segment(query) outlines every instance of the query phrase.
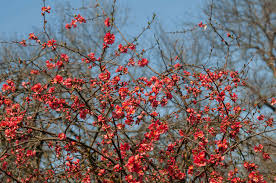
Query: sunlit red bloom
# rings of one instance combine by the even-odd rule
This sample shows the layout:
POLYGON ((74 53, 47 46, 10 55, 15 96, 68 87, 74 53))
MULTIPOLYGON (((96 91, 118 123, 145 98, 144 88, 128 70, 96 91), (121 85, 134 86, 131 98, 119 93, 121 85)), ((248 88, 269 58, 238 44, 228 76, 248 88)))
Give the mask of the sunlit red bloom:
POLYGON ((262 155, 265 160, 270 159, 271 159, 270 155, 267 153, 263 153, 262 155))
POLYGON ((128 48, 131 50, 135 50, 136 46, 135 45, 131 43, 131 44, 128 45, 128 48))
POLYGON ((27 45, 25 40, 21 40, 23 41, 19 42, 22 46, 26 47, 27 45))
POLYGON ((226 140, 224 139, 223 141, 219 141, 221 140, 217 141, 218 151, 219 151, 223 152, 227 150, 228 146, 228 144, 226 140))
POLYGON ((56 41, 57 40, 52 39, 50 40, 48 40, 47 45, 47 46, 52 48, 53 50, 56 49, 56 44, 57 46, 56 41))
POLYGON ((63 77, 60 75, 56 75, 55 79, 54 77, 53 83, 61 83, 63 81, 63 77))
POLYGON ((56 65, 52 63, 48 60, 47 59, 46 64, 47 68, 50 69, 55 68, 56 65))
POLYGON ((257 165, 256 167, 255 163, 244 162, 244 166, 248 171, 252 171, 257 169, 257 165))
POLYGON ((201 21, 198 25, 199 27, 204 29, 204 31, 207 27, 207 25, 202 23, 201 21))
POLYGON ((203 152, 195 153, 193 153, 194 163, 196 165, 200 167, 206 166, 207 162, 207 161, 205 157, 205 152, 201 151, 203 152))
POLYGON ((256 118, 261 121, 262 120, 264 120, 264 115, 261 115, 256 118))
POLYGON ((77 26, 76 22, 77 24, 77 20, 73 19, 71 22, 71 26, 74 28, 78 27, 77 26))
POLYGON ((71 29, 72 27, 75 28, 77 27, 77 24, 75 23, 79 22, 80 24, 85 23, 86 23, 86 19, 79 14, 75 16, 74 19, 73 18, 70 24, 66 24, 65 27, 67 29, 71 29))
POLYGON ((145 67, 144 66, 148 65, 149 61, 146 59, 144 58, 138 61, 138 65, 141 67, 145 67))
POLYGON ((273 125, 273 121, 274 121, 272 117, 270 118, 265 121, 267 126, 268 126, 272 127, 273 125))
POLYGON ((194 169, 193 165, 190 165, 188 169, 188 173, 189 175, 193 175, 193 169, 194 169))
POLYGON ((110 22, 110 18, 108 16, 105 20, 105 22, 104 22, 107 27, 109 27, 111 25, 110 22))
POLYGON ((262 180, 264 180, 262 175, 258 174, 260 173, 256 171, 252 171, 248 176, 248 177, 251 181, 249 182, 254 183, 260 183, 258 182, 262 183, 266 183, 262 180))
POLYGON ((103 81, 106 81, 110 79, 110 72, 108 71, 106 71, 99 74, 99 79, 103 81))
POLYGON ((201 140, 204 136, 204 135, 203 131, 197 131, 199 132, 195 132, 194 137, 196 141, 199 137, 201 140))
POLYGON ((69 56, 67 54, 63 54, 63 52, 60 56, 60 61, 68 63, 69 61, 69 56))
POLYGON ((117 172, 121 170, 121 168, 119 164, 117 164, 113 167, 113 171, 117 172))
POLYGON ((59 132, 58 137, 60 140, 65 140, 66 139, 66 135, 64 133, 60 133, 59 132))
POLYGON ((49 6, 47 7, 42 7, 41 9, 42 13, 40 13, 44 16, 46 11, 46 13, 50 13, 51 7, 49 6))
POLYGON ((141 159, 142 157, 138 154, 134 156, 132 156, 128 159, 128 163, 126 164, 126 168, 127 168, 129 172, 135 172, 141 175, 143 174, 142 167, 142 159, 141 159))
POLYGON ((39 71, 37 70, 32 70, 31 69, 30 74, 36 75, 39 74, 39 71))
POLYGON ((118 48, 121 53, 127 53, 128 49, 128 47, 126 46, 122 46, 122 44, 118 44, 120 45, 118 47, 120 48, 118 48))
POLYGON ((114 43, 115 39, 115 38, 114 34, 112 34, 109 32, 108 31, 104 37, 104 41, 107 45, 108 44, 112 45, 114 43))
POLYGON ((133 58, 130 58, 128 64, 128 66, 134 66, 135 64, 135 62, 133 58))
POLYGON ((72 25, 70 24, 66 24, 65 27, 67 29, 71 29, 72 27, 72 25))
POLYGON ((42 86, 41 83, 38 83, 34 85, 31 89, 33 91, 37 93, 38 92, 39 92, 42 86))
POLYGON ((21 85, 25 88, 27 88, 27 84, 28 85, 31 83, 29 82, 22 82, 22 84, 21 85))
POLYGON ((34 150, 35 151, 29 150, 28 149, 26 155, 27 157, 31 156, 35 156, 36 155, 36 151, 34 150))
POLYGON ((82 23, 86 23, 86 19, 79 14, 74 18, 78 21, 76 22, 79 22, 81 24, 82 23))
POLYGON ((130 175, 125 176, 125 180, 128 182, 133 182, 133 177, 130 173, 130 175))
POLYGON ((3 92, 8 91, 15 91, 15 86, 13 81, 11 80, 7 80, 5 84, 3 84, 2 89, 3 92))
POLYGON ((8 164, 5 160, 2 164, 2 169, 5 170, 7 169, 7 166, 8 164))
POLYGON ((34 33, 30 33, 29 36, 30 37, 27 39, 33 40, 37 40, 38 39, 37 36, 36 37, 34 33))
POLYGON ((263 148, 262 144, 258 144, 260 145, 254 147, 254 151, 257 152, 262 152, 263 148))

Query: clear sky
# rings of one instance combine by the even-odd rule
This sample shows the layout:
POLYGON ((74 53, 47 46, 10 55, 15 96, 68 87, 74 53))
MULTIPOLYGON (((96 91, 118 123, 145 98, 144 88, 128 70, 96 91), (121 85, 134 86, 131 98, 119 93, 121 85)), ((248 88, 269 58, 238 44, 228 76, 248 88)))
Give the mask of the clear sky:
MULTIPOLYGON (((170 30, 176 30, 178 26, 182 23, 188 20, 196 21, 200 21, 199 17, 201 12, 202 4, 200 4, 208 0, 117 0, 118 3, 121 3, 130 10, 128 11, 130 26, 130 30, 145 25, 148 19, 150 19, 153 13, 156 13, 160 22, 170 30)), ((12 35, 23 36, 33 31, 35 27, 41 26, 42 22, 42 18, 40 14, 42 5, 42 0, 6 0, 1 2, 0 11, 0 25, 1 29, 0 34, 1 34, 0 38, 14 36, 12 35)), ((74 5, 72 6, 79 7, 82 5, 82 0, 46 0, 46 4, 50 5, 50 7, 54 3, 65 3, 69 2, 74 5)))

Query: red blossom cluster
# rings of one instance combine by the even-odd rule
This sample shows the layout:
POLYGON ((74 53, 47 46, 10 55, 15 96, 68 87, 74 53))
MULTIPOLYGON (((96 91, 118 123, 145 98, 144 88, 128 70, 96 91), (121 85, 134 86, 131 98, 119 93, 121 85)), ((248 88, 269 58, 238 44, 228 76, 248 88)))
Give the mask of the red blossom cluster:
POLYGON ((103 49, 105 49, 109 47, 108 45, 112 45, 115 41, 115 37, 114 34, 109 33, 111 32, 107 32, 104 37, 103 49))
POLYGON ((50 13, 51 7, 49 6, 47 7, 42 7, 41 10, 42 11, 41 15, 44 16, 46 11, 46 13, 50 13))
POLYGON ((199 27, 204 29, 204 31, 207 27, 207 24, 203 24, 201 21, 198 25, 199 27))
POLYGON ((71 29, 72 27, 75 28, 77 27, 77 23, 76 25, 77 22, 81 24, 84 23, 86 23, 86 19, 79 14, 77 15, 75 15, 70 24, 66 24, 65 27, 67 29, 71 29))
POLYGON ((110 22, 110 18, 108 16, 105 20, 104 25, 105 23, 106 27, 110 27, 111 23, 110 22))

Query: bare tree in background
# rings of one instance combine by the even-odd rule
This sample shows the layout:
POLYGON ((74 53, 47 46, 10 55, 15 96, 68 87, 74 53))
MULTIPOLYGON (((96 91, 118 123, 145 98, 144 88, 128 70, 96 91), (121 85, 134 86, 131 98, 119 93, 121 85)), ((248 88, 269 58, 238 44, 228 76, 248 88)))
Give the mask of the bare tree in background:
MULTIPOLYGON (((207 2, 204 9, 205 17, 205 21, 199 22, 183 22, 183 30, 177 30, 173 32, 167 32, 162 29, 162 23, 157 33, 156 40, 158 44, 157 51, 162 61, 160 61, 160 66, 165 65, 164 63, 171 63, 174 59, 178 59, 182 63, 187 65, 208 66, 215 68, 223 68, 238 70, 242 71, 244 80, 246 77, 248 80, 244 88, 247 92, 242 91, 238 92, 243 95, 242 103, 243 107, 254 106, 258 106, 263 112, 268 113, 273 117, 275 114, 276 108, 271 104, 269 99, 276 96, 276 60, 275 56, 276 52, 275 38, 276 34, 276 0, 215 0, 207 2)), ((274 135, 268 135, 252 139, 241 150, 245 154, 249 155, 253 152, 245 148, 253 144, 263 143, 265 147, 272 155, 272 161, 263 161, 260 159, 254 159, 267 167, 275 167, 275 153, 276 141, 274 135)), ((265 168, 261 170, 268 178, 275 174, 274 168, 265 168)))
POLYGON ((275 40, 276 32, 276 1, 272 0, 215 0, 205 4, 204 11, 205 17, 202 21, 202 23, 198 25, 199 22, 183 22, 183 28, 174 32, 167 32, 162 30, 162 28, 158 28, 157 36, 160 43, 159 52, 169 63, 175 55, 182 62, 197 65, 207 65, 218 68, 225 67, 232 69, 239 70, 245 69, 244 77, 248 77, 249 81, 247 84, 248 94, 244 96, 246 102, 250 102, 251 105, 258 105, 261 109, 264 105, 272 111, 276 111, 276 109, 266 100, 276 95, 276 60, 275 56, 276 52, 275 40))
POLYGON ((209 23, 210 29, 213 34, 204 34, 211 40, 216 51, 228 55, 228 66, 232 68, 240 68, 249 63, 248 76, 250 81, 247 86, 250 92, 249 96, 254 99, 253 103, 259 105, 260 109, 264 105, 274 111, 276 111, 275 107, 271 106, 267 100, 267 99, 276 95, 276 44, 275 40, 276 34, 276 1, 272 0, 223 0, 219 1, 212 1, 206 6, 205 13, 209 18, 209 23), (214 42, 213 36, 217 36, 217 42, 214 42))
MULTIPOLYGON (((221 0, 219 1, 211 1, 206 4, 205 13, 208 18, 208 30, 205 35, 212 45, 214 55, 225 56, 227 60, 227 67, 238 70, 241 68, 247 67, 246 71, 244 75, 248 77, 248 81, 245 87, 248 91, 244 96, 244 103, 248 104, 256 105, 266 113, 273 112, 270 114, 274 117, 276 109, 275 106, 271 105, 268 99, 276 96, 276 44, 275 40, 276 34, 276 0, 221 0)), ((275 137, 273 134, 254 139, 247 143, 255 144, 263 143, 268 151, 269 152, 274 155, 271 161, 263 161, 260 159, 255 159, 255 161, 267 166, 262 171, 268 178, 275 174, 275 148, 276 142, 275 137)), ((251 155, 252 152, 246 150, 245 145, 241 150, 251 155)))

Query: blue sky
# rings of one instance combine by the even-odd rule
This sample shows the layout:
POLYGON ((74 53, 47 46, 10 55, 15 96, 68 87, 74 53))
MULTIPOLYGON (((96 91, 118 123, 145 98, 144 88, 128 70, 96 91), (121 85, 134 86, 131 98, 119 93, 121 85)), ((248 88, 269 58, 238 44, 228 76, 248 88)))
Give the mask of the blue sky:
MULTIPOLYGON (((203 5, 201 3, 207 0, 117 0, 117 2, 122 3, 125 7, 129 8, 129 20, 131 24, 131 29, 135 30, 134 29, 138 26, 143 26, 151 17, 153 13, 156 13, 158 18, 162 24, 172 31, 177 29, 183 22, 191 20, 196 22, 200 20, 199 16, 203 5)), ((22 36, 26 37, 24 35, 34 31, 34 27, 38 27, 42 25, 42 18, 40 14, 42 5, 42 0, 10 0, 1 2, 0 11, 0 25, 1 29, 0 34, 1 34, 0 38, 9 37, 15 35, 22 36)), ((54 6, 53 2, 58 3, 64 3, 68 2, 72 3, 74 7, 80 7, 82 4, 82 0, 54 0, 45 0, 47 5, 54 6)))

